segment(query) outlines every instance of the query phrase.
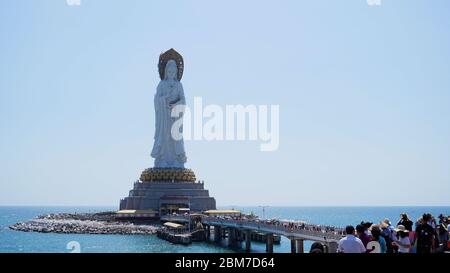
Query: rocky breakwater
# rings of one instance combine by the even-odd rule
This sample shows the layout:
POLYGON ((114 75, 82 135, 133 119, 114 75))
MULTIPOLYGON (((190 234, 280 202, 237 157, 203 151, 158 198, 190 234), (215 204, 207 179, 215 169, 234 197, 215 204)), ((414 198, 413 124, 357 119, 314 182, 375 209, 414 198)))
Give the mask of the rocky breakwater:
POLYGON ((117 222, 114 217, 115 212, 107 212, 105 213, 80 213, 74 214, 66 213, 42 215, 35 218, 29 221, 23 222, 19 222, 9 227, 12 230, 28 232, 59 233, 93 234, 128 234, 132 235, 143 234, 155 234, 159 227, 155 225, 138 225, 128 222, 117 222))

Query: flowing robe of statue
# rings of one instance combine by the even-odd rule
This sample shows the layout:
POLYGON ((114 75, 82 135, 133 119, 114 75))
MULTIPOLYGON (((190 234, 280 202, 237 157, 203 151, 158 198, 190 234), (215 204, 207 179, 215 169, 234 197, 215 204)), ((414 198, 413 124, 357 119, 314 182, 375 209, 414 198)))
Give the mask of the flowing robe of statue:
MULTIPOLYGON (((177 78, 177 67, 175 61, 169 60, 165 68, 164 79, 162 79, 158 85, 154 100, 156 120, 154 144, 151 155, 155 160, 155 168, 184 168, 184 163, 186 162, 186 158, 183 139, 182 138, 178 139, 172 136, 172 128, 174 124, 178 119, 182 119, 182 113, 177 117, 171 117, 172 108, 177 105, 185 105, 185 100, 183 88, 181 83, 177 78)), ((182 133, 182 125, 178 130, 182 133)))

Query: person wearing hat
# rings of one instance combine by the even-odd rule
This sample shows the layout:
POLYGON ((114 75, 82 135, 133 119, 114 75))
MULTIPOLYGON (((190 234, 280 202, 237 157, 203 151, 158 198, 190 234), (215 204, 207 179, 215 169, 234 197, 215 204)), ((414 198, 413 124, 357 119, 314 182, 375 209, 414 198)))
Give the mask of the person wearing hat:
POLYGON ((409 232, 405 227, 404 225, 398 225, 395 229, 397 237, 395 241, 394 240, 394 244, 398 246, 398 252, 401 253, 408 253, 410 252, 411 244, 409 237, 409 232))

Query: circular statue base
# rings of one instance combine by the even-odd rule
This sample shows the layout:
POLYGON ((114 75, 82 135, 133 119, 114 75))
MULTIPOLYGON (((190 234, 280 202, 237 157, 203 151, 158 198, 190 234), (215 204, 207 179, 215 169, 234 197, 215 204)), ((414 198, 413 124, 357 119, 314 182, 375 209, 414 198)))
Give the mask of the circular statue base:
POLYGON ((161 181, 176 182, 195 182, 196 178, 195 174, 191 169, 181 168, 148 168, 143 171, 139 179, 143 182, 161 181))

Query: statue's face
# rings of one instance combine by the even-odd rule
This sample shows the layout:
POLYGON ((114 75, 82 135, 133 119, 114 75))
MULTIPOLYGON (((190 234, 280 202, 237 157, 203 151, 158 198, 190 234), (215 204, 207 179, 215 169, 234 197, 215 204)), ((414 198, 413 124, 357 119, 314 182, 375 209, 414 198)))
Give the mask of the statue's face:
POLYGON ((175 62, 171 60, 167 64, 166 73, 166 77, 169 79, 176 79, 177 77, 177 68, 175 62))

